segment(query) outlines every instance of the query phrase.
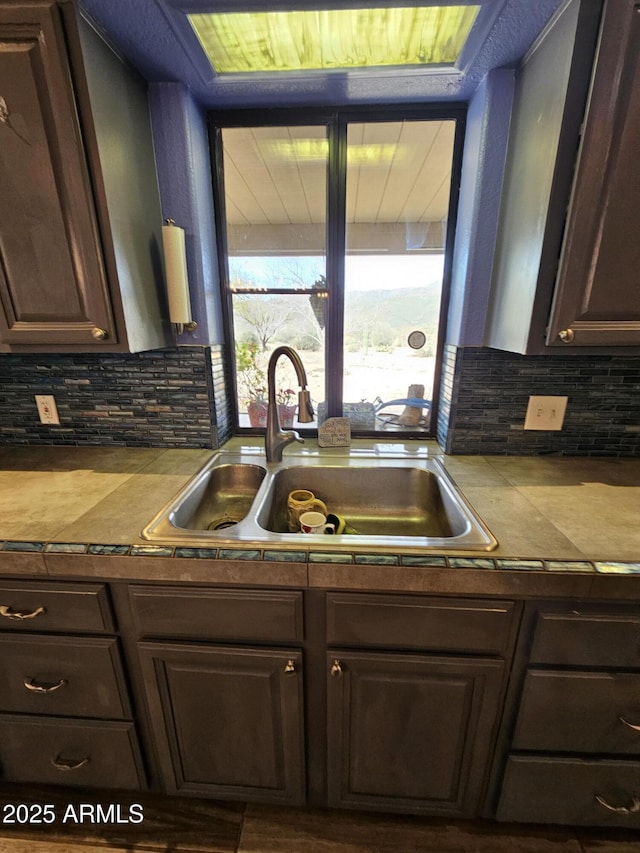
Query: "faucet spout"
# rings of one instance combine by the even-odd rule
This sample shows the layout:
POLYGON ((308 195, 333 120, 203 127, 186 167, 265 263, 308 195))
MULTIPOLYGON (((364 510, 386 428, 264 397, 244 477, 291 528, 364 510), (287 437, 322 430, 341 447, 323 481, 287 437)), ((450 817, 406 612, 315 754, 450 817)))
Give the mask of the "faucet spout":
POLYGON ((307 379, 305 369, 298 353, 290 347, 285 345, 276 348, 270 356, 267 373, 268 399, 267 425, 265 437, 265 446, 266 458, 268 462, 282 462, 283 449, 289 444, 295 441, 303 443, 303 440, 296 431, 282 430, 276 400, 276 386, 275 375, 277 362, 282 355, 287 356, 295 369, 300 389, 299 394, 298 423, 308 423, 313 420, 314 414, 307 385, 307 379))

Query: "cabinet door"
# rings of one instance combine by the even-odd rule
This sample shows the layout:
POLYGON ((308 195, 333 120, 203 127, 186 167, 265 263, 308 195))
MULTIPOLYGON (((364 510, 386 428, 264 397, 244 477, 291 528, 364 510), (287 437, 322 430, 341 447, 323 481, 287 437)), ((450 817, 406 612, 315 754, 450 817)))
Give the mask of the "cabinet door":
POLYGON ((476 813, 497 718, 504 663, 496 660, 453 659, 392 654, 333 652, 328 657, 328 726, 329 804, 335 806, 470 817, 476 813))
POLYGON ((637 235, 640 222, 640 171, 638 167, 638 150, 640 143, 640 3, 635 0, 613 0, 606 4, 599 50, 577 172, 574 192, 547 339, 548 345, 640 345, 640 290, 637 271, 640 266, 640 242, 637 235))
POLYGON ((145 683, 166 789, 171 793, 301 805, 304 799, 304 765, 301 655, 299 651, 144 643, 139 646, 145 677, 145 683))
POLYGON ((113 344, 116 336, 80 129, 78 123, 71 76, 65 50, 65 36, 55 3, 24 4, 0 0, 0 217, 0 339, 6 344, 113 344))

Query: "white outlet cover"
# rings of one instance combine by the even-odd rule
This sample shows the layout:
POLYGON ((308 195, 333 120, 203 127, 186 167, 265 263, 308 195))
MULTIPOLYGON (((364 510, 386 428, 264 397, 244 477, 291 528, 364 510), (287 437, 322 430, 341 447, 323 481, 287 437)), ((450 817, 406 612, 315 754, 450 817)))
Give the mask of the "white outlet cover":
POLYGON ((568 396, 530 396, 525 419, 524 430, 536 430, 557 431, 562 429, 568 401, 568 396))

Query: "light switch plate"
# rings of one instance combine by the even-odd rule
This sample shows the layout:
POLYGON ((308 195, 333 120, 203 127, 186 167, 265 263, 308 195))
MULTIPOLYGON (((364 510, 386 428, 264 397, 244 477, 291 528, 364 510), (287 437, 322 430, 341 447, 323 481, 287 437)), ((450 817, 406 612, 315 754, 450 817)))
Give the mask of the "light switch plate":
POLYGON ((541 430, 556 431, 562 429, 568 400, 568 396, 530 396, 524 424, 524 430, 541 430))
POLYGON ((36 395, 35 398, 41 423, 51 425, 59 425, 60 423, 54 395, 36 395))

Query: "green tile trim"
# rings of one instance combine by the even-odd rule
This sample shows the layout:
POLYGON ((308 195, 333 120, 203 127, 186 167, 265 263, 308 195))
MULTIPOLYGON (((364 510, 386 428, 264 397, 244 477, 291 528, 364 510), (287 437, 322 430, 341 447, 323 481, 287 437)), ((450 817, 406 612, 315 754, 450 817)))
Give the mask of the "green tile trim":
POLYGON ((616 562, 595 562, 594 564, 597 572, 605 574, 628 574, 632 575, 636 574, 640 574, 640 563, 616 562))
POLYGON ((307 551, 289 551, 269 550, 265 550, 263 554, 263 558, 265 561, 278 562, 296 562, 307 563, 307 551))
POLYGON ((399 565, 399 557, 396 555, 372 554, 356 554, 354 559, 356 564, 373 565, 391 565, 395 566, 399 565))
POLYGON ((237 549, 220 549, 218 553, 218 559, 223 560, 236 560, 259 561, 261 560, 262 552, 259 550, 237 549))
POLYGON ((130 547, 130 556, 173 556, 173 547, 169 546, 142 545, 135 545, 130 547))
POLYGON ((219 549, 215 548, 181 547, 176 547, 174 556, 178 558, 205 559, 215 559, 219 549))
POLYGON ((353 563, 353 555, 349 553, 309 552, 309 562, 314 563, 341 564, 349 564, 353 563))
POLYGON ((545 561, 545 566, 548 571, 555 572, 576 572, 593 573, 595 570, 593 564, 587 561, 545 561))
POLYGON ((88 554, 95 555, 103 555, 107 556, 116 555, 123 556, 128 554, 131 546, 119 544, 116 545, 112 544, 100 544, 96 543, 94 544, 90 544, 88 548, 88 554))
POLYGON ((479 558, 471 558, 449 557, 448 560, 450 568, 461 568, 490 570, 495 569, 495 565, 493 559, 479 558))
POLYGON ((50 543, 45 546, 44 551, 48 553, 86 553, 89 546, 87 544, 75 543, 50 543))
POLYGON ((42 552, 44 548, 44 542, 19 541, 6 541, 3 550, 13 552, 42 552))
POLYGON ((443 556, 401 555, 401 563, 403 566, 414 567, 422 567, 443 568, 447 568, 447 558, 443 556))
POLYGON ((541 560, 529 560, 507 559, 497 559, 496 562, 498 569, 503 570, 534 571, 544 571, 544 565, 541 560))

